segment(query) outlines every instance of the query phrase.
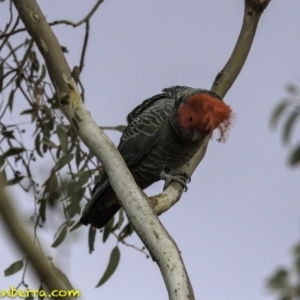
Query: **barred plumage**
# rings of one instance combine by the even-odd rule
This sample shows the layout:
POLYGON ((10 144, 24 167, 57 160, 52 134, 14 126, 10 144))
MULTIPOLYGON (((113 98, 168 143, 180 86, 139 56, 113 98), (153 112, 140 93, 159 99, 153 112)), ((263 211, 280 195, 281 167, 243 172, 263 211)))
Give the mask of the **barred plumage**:
MULTIPOLYGON (((128 125, 121 138, 118 149, 139 187, 143 190, 160 179, 161 172, 168 173, 186 163, 190 160, 200 147, 206 137, 210 135, 214 129, 219 129, 221 141, 229 127, 232 115, 231 110, 216 93, 211 91, 180 86, 163 89, 163 93, 146 100, 132 111, 127 117, 128 125)), ((110 185, 108 177, 105 173, 93 191, 93 196, 84 210, 81 220, 83 224, 91 224, 98 228, 103 227, 119 209, 120 205, 110 185)))

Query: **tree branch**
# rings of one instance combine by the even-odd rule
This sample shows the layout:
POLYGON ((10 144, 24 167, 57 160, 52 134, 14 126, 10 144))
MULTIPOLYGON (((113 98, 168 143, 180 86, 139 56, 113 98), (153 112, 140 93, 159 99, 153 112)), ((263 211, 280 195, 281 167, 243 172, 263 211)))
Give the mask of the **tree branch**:
MULTIPOLYGON (((223 69, 217 75, 211 89, 224 98, 224 97, 238 76, 248 56, 255 34, 258 23, 262 13, 271 0, 246 0, 245 3, 244 17, 241 31, 232 54, 223 69)), ((172 182, 164 192, 156 196, 150 197, 157 213, 160 214, 166 211, 179 201, 183 192, 183 187, 176 182, 172 182)), ((181 167, 181 170, 186 172, 190 176, 191 176, 204 157, 208 146, 209 138, 207 138, 205 142, 192 159, 185 165, 181 167)))
POLYGON ((61 24, 71 25, 71 26, 75 27, 79 26, 90 19, 95 12, 97 10, 100 5, 104 0, 98 0, 94 6, 88 14, 81 20, 77 22, 73 22, 68 20, 64 20, 56 21, 49 23, 50 26, 61 24))
MULTIPOLYGON (((81 25, 85 22, 89 21, 100 5, 104 0, 98 0, 94 6, 88 14, 81 20, 77 22, 73 22, 68 20, 61 20, 55 21, 48 23, 51 27, 52 26, 63 24, 68 25, 75 27, 77 27, 81 25)), ((15 29, 16 26, 14 26, 14 27, 10 32, 6 33, 6 29, 3 34, 0 35, 0 39, 11 36, 17 33, 21 32, 26 31, 26 28, 20 28, 16 30, 15 29)))
POLYGON ((152 254, 160 269, 165 281, 168 291, 170 299, 194 299, 193 291, 179 251, 175 243, 164 228, 157 217, 146 195, 138 188, 118 151, 114 145, 92 119, 89 113, 84 106, 80 97, 77 86, 71 75, 71 71, 61 50, 59 43, 43 15, 35 0, 13 0, 15 6, 27 30, 37 45, 44 58, 49 74, 57 93, 62 110, 87 146, 103 164, 110 179, 111 184, 136 231, 152 254))
POLYGON ((254 0, 246 0, 245 5, 244 18, 240 34, 234 49, 228 61, 222 70, 218 74, 213 84, 211 89, 217 93, 223 98, 231 87, 234 82, 239 74, 246 60, 251 48, 255 35, 259 20, 262 14, 263 10, 268 4, 271 0, 262 1, 254 0), (259 4, 261 2, 265 3, 265 7, 263 9, 259 4))
POLYGON ((85 55, 88 42, 90 26, 89 24, 89 20, 87 20, 86 23, 85 34, 83 46, 81 54, 80 62, 79 67, 80 73, 83 70, 84 64, 85 55))
MULTIPOLYGON (((4 191, 3 179, 0 175, 0 209, 1 219, 4 224, 9 232, 14 241, 18 247, 29 259, 33 266, 36 273, 37 277, 42 279, 44 284, 50 291, 59 290, 64 290, 66 289, 57 277, 52 271, 50 267, 49 261, 44 257, 39 249, 32 243, 31 238, 28 233, 24 228, 24 225, 20 223, 19 218, 14 211, 15 211, 12 206, 4 191)), ((59 297, 59 299, 66 299, 65 297, 63 298, 59 297)))

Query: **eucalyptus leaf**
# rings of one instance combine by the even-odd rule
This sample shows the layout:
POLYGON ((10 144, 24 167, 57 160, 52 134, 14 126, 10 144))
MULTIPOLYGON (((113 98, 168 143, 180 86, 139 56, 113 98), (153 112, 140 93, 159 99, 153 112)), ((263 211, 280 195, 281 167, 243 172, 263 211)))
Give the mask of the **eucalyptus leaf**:
POLYGON ((103 236, 102 237, 103 243, 105 243, 109 236, 112 231, 112 229, 114 222, 114 217, 112 217, 109 222, 105 225, 103 232, 103 236))
POLYGON ((21 261, 17 261, 12 264, 4 271, 4 275, 7 276, 8 276, 12 275, 16 273, 22 269, 24 264, 23 261, 24 260, 19 260, 21 261))
POLYGON ((89 253, 91 254, 94 250, 94 244, 97 231, 97 229, 91 225, 89 228, 88 237, 89 253))
POLYGON ((112 251, 110 257, 108 265, 102 277, 96 287, 99 287, 105 283, 112 275, 115 271, 119 263, 120 259, 120 252, 118 247, 116 246, 112 251))
POLYGON ((297 119, 300 115, 300 111, 296 110, 294 110, 290 115, 286 122, 284 127, 283 130, 283 142, 288 143, 290 140, 291 134, 294 127, 297 119))
POLYGON ((289 163, 293 166, 298 165, 300 162, 300 145, 299 145, 295 148, 294 148, 291 154, 289 159, 289 163))
POLYGON ((67 225, 65 224, 60 230, 60 231, 57 235, 55 240, 51 246, 51 247, 55 248, 59 246, 64 240, 67 234, 67 225))
POLYGON ((74 289, 66 275, 58 268, 51 262, 50 266, 53 273, 58 277, 61 282, 65 285, 66 289, 70 290, 74 290, 74 289))
POLYGON ((273 127, 275 127, 277 124, 279 120, 283 113, 290 104, 291 103, 287 100, 283 100, 275 109, 271 117, 270 124, 273 127))
POLYGON ((57 126, 56 132, 58 136, 60 143, 61 148, 65 155, 67 153, 68 147, 68 141, 67 134, 62 127, 63 126, 57 126))
POLYGON ((6 186, 10 186, 18 183, 25 177, 23 176, 16 176, 15 178, 11 179, 6 182, 6 186))
POLYGON ((56 171, 60 170, 61 169, 66 165, 71 162, 74 157, 74 154, 68 154, 64 156, 57 162, 56 167, 56 171))

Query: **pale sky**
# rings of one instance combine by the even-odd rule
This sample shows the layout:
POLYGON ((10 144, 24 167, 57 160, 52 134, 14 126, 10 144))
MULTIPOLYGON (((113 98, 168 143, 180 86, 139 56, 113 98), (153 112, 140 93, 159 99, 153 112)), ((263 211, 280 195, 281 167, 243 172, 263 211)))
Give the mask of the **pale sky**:
MULTIPOLYGON (((224 99, 232 108, 236 116, 236 122, 225 145, 212 140, 203 161, 194 174, 186 192, 179 203, 161 217, 163 224, 175 240, 182 254, 197 299, 215 300, 220 299, 267 300, 276 298, 269 295, 264 285, 266 279, 279 265, 291 265, 291 248, 299 239, 299 168, 291 169, 287 164, 288 148, 281 145, 280 130, 271 130, 269 126, 270 116, 276 104, 286 96, 285 88, 288 83, 300 82, 300 17, 300 0, 273 0, 262 16, 250 55, 240 75, 224 99)), ((175 85, 184 85, 209 89, 216 75, 223 67, 232 51, 242 23, 244 0, 163 1, 159 0, 139 1, 106 0, 92 19, 90 37, 84 72, 80 75, 86 90, 86 105, 99 125, 108 126, 123 124, 128 113, 145 99, 159 93, 163 88, 175 85)), ((100 232, 96 239, 96 249, 91 256, 88 252, 87 239, 88 228, 82 228, 71 238, 67 239, 57 251, 50 248, 54 234, 60 224, 51 219, 43 239, 45 248, 68 276, 75 288, 80 290, 84 299, 167 299, 167 292, 157 265, 137 251, 120 244, 121 260, 116 273, 104 286, 94 289, 106 267, 111 249, 115 246, 116 240, 112 237, 103 245, 100 232)), ((48 20, 65 19, 76 21, 83 17, 96 1, 63 0, 38 1, 48 20)), ((54 29, 62 45, 68 47, 67 59, 71 67, 78 65, 83 37, 83 28, 75 30, 71 27, 57 26, 54 29)), ((0 266, 0 290, 20 282, 21 272, 5 278, 2 271, 22 257, 8 240, 6 234, 0 229, 0 236, 2 240, 0 266)), ((32 201, 15 191, 15 203, 24 207, 23 218, 27 218, 32 209, 32 201)), ((1 27, 7 15, 7 1, 1 4, 0 16, 1 27)), ((147 190, 148 195, 158 194, 162 188, 162 182, 147 190)), ((117 145, 120 133, 108 131, 108 134, 117 145)), ((134 234, 127 242, 139 246, 143 245, 134 234)), ((299 140, 299 129, 294 140, 299 140)))

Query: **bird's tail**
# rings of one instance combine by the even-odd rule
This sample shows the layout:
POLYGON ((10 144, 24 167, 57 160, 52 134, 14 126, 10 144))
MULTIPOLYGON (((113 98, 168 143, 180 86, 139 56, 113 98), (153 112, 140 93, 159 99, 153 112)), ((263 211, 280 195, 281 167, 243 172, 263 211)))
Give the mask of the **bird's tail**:
POLYGON ((111 186, 108 178, 106 174, 105 174, 97 185, 95 186, 92 197, 84 209, 81 217, 80 222, 85 225, 91 224, 93 226, 97 228, 101 228, 106 225, 121 207, 113 190, 111 186))

